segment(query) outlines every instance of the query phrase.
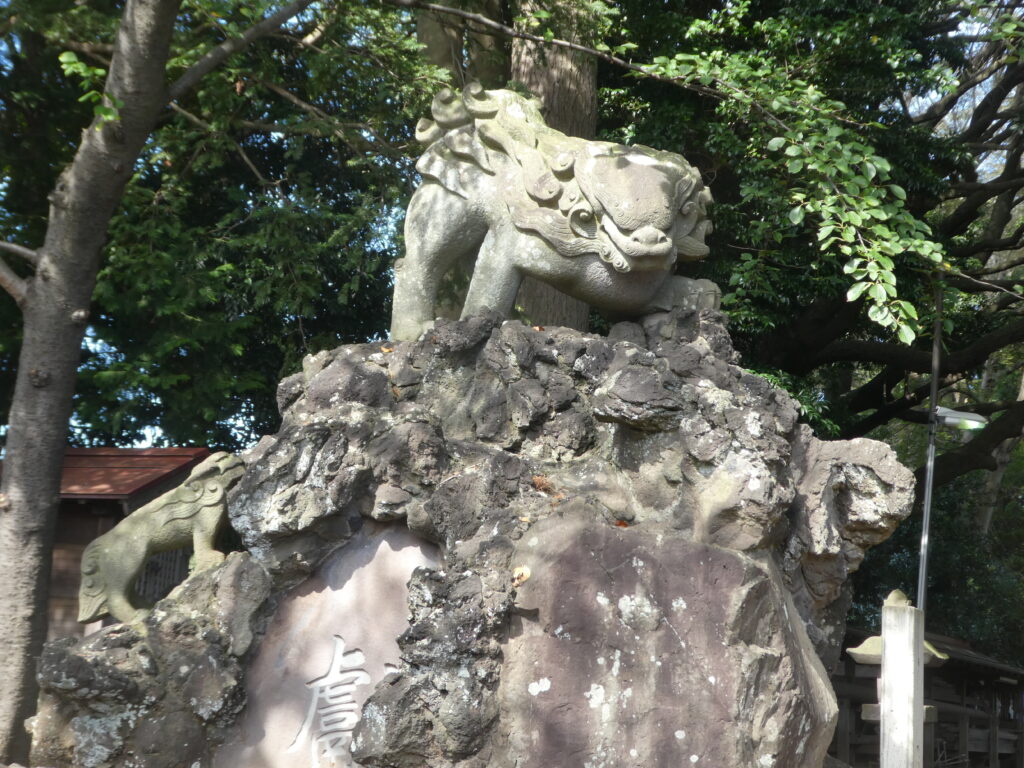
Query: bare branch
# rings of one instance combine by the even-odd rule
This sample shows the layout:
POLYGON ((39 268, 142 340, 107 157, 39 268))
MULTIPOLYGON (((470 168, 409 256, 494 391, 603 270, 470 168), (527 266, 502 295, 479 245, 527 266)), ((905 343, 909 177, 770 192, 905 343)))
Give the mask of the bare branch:
POLYGON ((947 278, 951 284, 966 293, 1000 293, 1007 294, 1017 301, 1024 299, 1022 295, 1014 289, 1022 284, 1022 280, 980 280, 963 273, 954 273, 947 278))
MULTIPOLYGON (((990 268, 985 268, 976 272, 966 273, 972 276, 979 277, 1004 272, 1024 264, 1024 256, 990 268)), ((1022 238, 1024 227, 1023 225, 1013 237, 999 242, 1007 244, 998 248, 990 246, 976 251, 968 251, 966 255, 977 252, 1003 250, 1016 249, 1024 245, 1022 238)))
MULTIPOLYGON (((874 412, 861 419, 843 432, 841 438, 848 439, 864 436, 873 429, 886 423, 895 418, 906 421, 918 422, 919 418, 913 408, 925 402, 930 394, 930 380, 908 391, 904 395, 893 400, 883 400, 879 402, 869 402, 863 391, 863 387, 856 391, 849 402, 852 407, 855 400, 860 402, 856 407, 857 412, 871 408, 875 408, 874 412)), ((965 378, 964 374, 959 373, 941 377, 939 383, 940 391, 946 389, 965 378)), ((890 367, 880 375, 893 375, 898 372, 896 368, 890 367)), ((878 395, 884 398, 885 392, 875 385, 878 395)))
POLYGON ((304 135, 327 139, 332 138, 339 140, 352 151, 383 154, 393 157, 405 157, 409 151, 408 145, 388 143, 378 137, 371 125, 359 122, 343 122, 332 120, 330 125, 318 125, 311 122, 305 123, 283 124, 244 120, 237 120, 232 124, 246 133, 294 135, 304 135), (368 141, 359 131, 363 131, 378 138, 378 141, 368 141))
MULTIPOLYGON (((334 131, 325 131, 323 127, 312 123, 291 123, 287 124, 245 120, 237 120, 232 123, 251 132, 268 133, 314 135, 324 136, 333 135, 334 131)), ((331 120, 332 125, 345 129, 356 130, 371 130, 372 128, 368 123, 331 120)))
POLYGON ((69 50, 89 54, 108 56, 112 56, 114 52, 114 44, 76 41, 65 41, 58 43, 69 50))
POLYGON ((27 292, 27 282, 16 274, 3 259, 0 259, 0 288, 3 288, 15 301, 18 306, 21 306, 25 300, 27 292))
MULTIPOLYGON (((1002 238, 985 240, 951 249, 949 253, 951 258, 957 259, 985 252, 995 252, 1015 249, 1021 247, 1024 236, 1024 224, 1020 224, 1011 236, 1002 238)), ((979 270, 966 273, 972 276, 977 277, 1002 272, 1024 263, 1024 256, 1023 258, 991 267, 987 266, 979 270)))
MULTIPOLYGON (((952 110, 958 101, 970 90, 983 82, 1007 62, 1004 56, 987 66, 974 73, 968 75, 961 81, 956 89, 931 105, 926 111, 911 120, 915 123, 936 123, 952 110)), ((982 60, 987 57, 983 53, 976 58, 982 60)), ((986 49, 993 49, 995 44, 990 44, 986 49)))
POLYGON ((1006 178, 1001 177, 987 182, 961 182, 952 184, 951 187, 957 191, 966 192, 988 191, 995 192, 1018 189, 1024 186, 1024 176, 1011 176, 1006 178))
POLYGON ((271 34, 285 22, 302 11, 314 2, 314 0, 296 0, 270 16, 246 30, 242 35, 225 41, 209 51, 183 74, 169 89, 169 100, 176 100, 191 90, 210 72, 218 67, 231 56, 244 48, 253 41, 271 34))
POLYGON ((335 125, 340 126, 331 133, 353 149, 366 151, 367 150, 380 151, 393 154, 397 152, 388 141, 382 138, 369 123, 358 124, 358 130, 366 131, 376 141, 372 145, 369 141, 353 142, 351 137, 344 133, 341 128, 354 128, 356 124, 339 122, 318 107, 305 101, 283 87, 271 82, 260 80, 258 83, 308 114, 325 122, 329 125, 335 125))
POLYGON ((967 129, 960 134, 960 139, 964 141, 974 141, 980 138, 998 113, 1004 100, 1017 85, 1024 81, 1024 66, 1019 63, 1007 67, 1001 79, 995 83, 981 100, 975 109, 967 129))
POLYGON ((19 257, 34 266, 38 264, 39 259, 39 255, 36 251, 23 246, 5 241, 0 241, 0 250, 5 250, 19 257))
POLYGON ((49 42, 57 46, 86 56, 105 67, 109 67, 114 49, 113 44, 99 43, 92 43, 77 41, 72 41, 48 38, 49 42))
POLYGON ((313 31, 301 38, 301 44, 306 47, 315 47, 326 33, 328 26, 326 22, 321 22, 313 31))
POLYGON ((997 187, 995 181, 991 186, 985 185, 980 190, 967 195, 957 208, 944 220, 936 226, 937 230, 947 237, 952 237, 963 233, 974 220, 979 210, 991 199, 1007 189, 1015 190, 1024 187, 1024 179, 1019 179, 1008 187, 1004 185, 997 187))

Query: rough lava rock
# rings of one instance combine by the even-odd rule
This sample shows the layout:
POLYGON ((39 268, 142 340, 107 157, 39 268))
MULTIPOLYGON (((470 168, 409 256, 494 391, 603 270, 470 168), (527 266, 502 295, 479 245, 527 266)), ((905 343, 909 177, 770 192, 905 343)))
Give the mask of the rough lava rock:
POLYGON ((178 768, 200 764, 244 705, 240 658, 252 647, 259 609, 269 598, 271 581, 265 570, 246 553, 233 553, 218 567, 195 574, 159 603, 144 620, 130 624, 116 624, 80 640, 69 638, 47 643, 37 673, 41 688, 38 712, 28 723, 33 734, 32 765, 71 766, 78 768, 103 768, 107 766, 144 766, 148 768, 178 768))
POLYGON ((676 311, 614 326, 607 338, 560 328, 532 328, 487 315, 441 325, 416 342, 354 345, 314 355, 278 389, 283 426, 246 455, 247 472, 230 494, 229 516, 249 552, 228 561, 261 572, 264 586, 226 624, 215 600, 202 606, 181 596, 225 572, 198 575, 165 601, 143 628, 119 625, 81 642, 51 645, 40 669, 46 705, 36 721, 36 736, 59 732, 42 722, 71 723, 61 744, 38 756, 54 766, 163 766, 160 749, 171 749, 183 766, 183 733, 198 765, 242 705, 238 660, 280 591, 300 581, 349 538, 363 517, 407 528, 443 549, 442 567, 416 570, 410 583, 409 627, 399 639, 403 665, 369 696, 352 741, 356 764, 394 768, 525 768, 684 765, 820 768, 834 726, 835 702, 825 670, 838 654, 849 593, 848 577, 869 547, 885 539, 909 512, 914 479, 886 446, 869 440, 822 443, 801 424, 790 396, 737 366, 720 314, 676 311), (188 656, 180 665, 197 671, 204 653, 212 660, 203 686, 176 675, 176 654, 188 656), (100 719, 108 740, 95 735, 100 719))

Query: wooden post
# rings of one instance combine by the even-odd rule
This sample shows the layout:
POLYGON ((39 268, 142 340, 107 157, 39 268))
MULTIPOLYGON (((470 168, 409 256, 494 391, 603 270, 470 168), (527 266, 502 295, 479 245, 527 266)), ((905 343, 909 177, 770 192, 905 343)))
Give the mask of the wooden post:
POLYGON ((989 693, 989 764, 990 768, 999 768, 999 757, 998 752, 1000 719, 998 711, 998 695, 997 691, 993 685, 989 693))
POLYGON ((958 749, 957 756, 969 760, 970 719, 966 713, 967 709, 967 679, 965 678, 960 681, 960 701, 961 713, 958 720, 959 726, 958 749))
POLYGON ((881 768, 923 768, 924 703, 923 670, 924 619, 922 611, 910 605, 903 593, 894 592, 886 600, 882 610, 881 743, 881 768))

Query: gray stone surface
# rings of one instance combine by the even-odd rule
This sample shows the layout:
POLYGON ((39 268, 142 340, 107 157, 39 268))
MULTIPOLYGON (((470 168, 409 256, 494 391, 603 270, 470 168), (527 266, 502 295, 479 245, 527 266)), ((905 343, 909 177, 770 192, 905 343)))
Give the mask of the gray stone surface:
POLYGON ((709 281, 672 276, 676 260, 696 260, 708 254, 705 236, 712 229, 706 213, 711 197, 698 172, 678 155, 640 146, 630 147, 569 137, 544 125, 539 102, 507 90, 487 91, 473 83, 459 95, 446 88, 433 100, 433 120, 421 121, 416 137, 429 147, 416 165, 424 181, 410 202, 405 223, 406 258, 397 266, 391 332, 394 339, 416 340, 438 315, 438 294, 443 276, 456 264, 475 257, 475 266, 462 309, 463 319, 489 309, 509 317, 523 276, 532 276, 595 307, 616 314, 633 316, 653 310, 718 308, 720 290, 709 281))
POLYGON ((244 704, 240 658, 251 648, 257 611, 270 594, 271 582, 267 573, 247 554, 233 553, 221 565, 194 574, 154 608, 143 621, 113 625, 81 640, 63 639, 47 644, 37 672, 41 688, 39 713, 29 722, 33 737, 32 764, 82 768, 105 768, 109 766, 144 766, 148 768, 178 768, 202 763, 244 704))
POLYGON ((407 583, 415 567, 435 567, 440 559, 436 548, 402 529, 368 524, 341 549, 332 554, 312 576, 290 591, 277 608, 256 654, 245 670, 247 707, 213 760, 214 768, 348 768, 355 765, 349 753, 351 735, 368 694, 400 663, 397 639, 407 627, 407 583))
MULTIPOLYGON (((229 518, 248 549, 246 570, 262 574, 263 589, 232 614, 211 597, 218 569, 193 577, 146 621, 147 638, 133 626, 113 628, 79 646, 51 646, 43 675, 46 703, 35 732, 55 744, 40 762, 56 766, 164 766, 198 748, 197 768, 208 768, 210 752, 234 727, 248 688, 255 703, 264 672, 245 675, 276 605, 360 529, 360 520, 407 531, 443 551, 440 567, 414 570, 403 605, 397 674, 376 681, 352 734, 352 764, 369 768, 476 768, 692 765, 820 768, 833 725, 834 701, 822 668, 838 651, 852 573, 868 547, 884 539, 910 510, 913 478, 885 446, 869 441, 822 443, 799 423, 794 401, 738 366, 719 313, 674 310, 615 325, 609 338, 558 328, 534 329, 492 313, 440 325, 415 342, 353 345, 307 358, 302 372, 282 382, 283 424, 246 456, 247 471, 229 496, 229 518), (187 688, 173 670, 207 664, 202 689, 187 688)), ((307 683, 325 674, 319 660, 307 683)))
POLYGON ((566 755, 586 756, 579 765, 639 768, 650 766, 750 766, 754 768, 789 768, 793 756, 802 756, 799 765, 819 765, 830 738, 836 708, 825 671, 801 629, 786 618, 795 609, 770 557, 751 555, 636 526, 593 525, 592 515, 584 508, 539 522, 517 543, 512 562, 530 569, 531 577, 520 586, 499 689, 500 718, 508 744, 495 755, 492 766, 538 768, 565 764, 566 755))

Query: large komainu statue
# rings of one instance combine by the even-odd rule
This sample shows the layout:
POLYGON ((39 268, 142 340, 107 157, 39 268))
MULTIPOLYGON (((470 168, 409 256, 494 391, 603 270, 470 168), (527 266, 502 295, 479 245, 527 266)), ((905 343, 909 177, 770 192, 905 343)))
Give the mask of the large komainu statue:
POLYGON ((211 455, 195 467, 183 484, 133 512, 112 529, 89 544, 83 554, 78 621, 88 623, 109 614, 120 621, 130 621, 148 612, 132 604, 133 586, 147 559, 154 553, 194 546, 196 571, 217 565, 225 556, 214 548, 216 536, 226 517, 226 492, 244 473, 244 465, 240 459, 223 451, 211 455))
POLYGON ((506 90, 488 91, 473 83, 460 96, 445 88, 431 105, 434 121, 421 120, 416 138, 429 147, 416 165, 424 180, 410 202, 405 226, 406 258, 398 264, 391 333, 398 340, 416 339, 433 321, 439 283, 446 272, 461 258, 478 255, 461 316, 489 309, 509 315, 523 275, 530 275, 611 314, 633 315, 686 303, 695 308, 717 307, 718 291, 710 281, 692 281, 671 275, 677 259, 698 260, 709 253, 703 238, 711 229, 706 210, 711 197, 698 172, 680 156, 669 152, 569 137, 545 125, 536 101, 506 90))

